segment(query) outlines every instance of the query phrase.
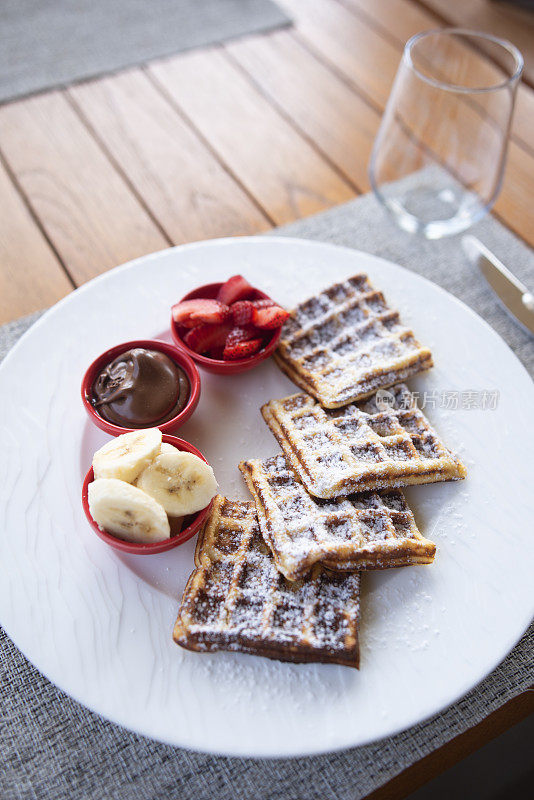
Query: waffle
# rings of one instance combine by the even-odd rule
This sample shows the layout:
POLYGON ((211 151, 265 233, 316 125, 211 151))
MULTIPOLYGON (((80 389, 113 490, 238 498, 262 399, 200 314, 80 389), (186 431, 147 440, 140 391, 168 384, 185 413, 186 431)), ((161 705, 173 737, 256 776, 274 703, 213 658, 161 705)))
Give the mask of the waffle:
POLYGON ((232 502, 219 495, 214 500, 211 513, 198 540, 195 555, 195 569, 190 577, 184 592, 173 634, 175 642, 188 649, 198 651, 230 650, 255 654, 284 661, 301 662, 329 662, 354 667, 359 665, 358 629, 359 623, 359 574, 335 575, 317 565, 306 581, 290 583, 277 571, 273 559, 260 534, 254 502, 232 502))
POLYGON ((280 454, 263 461, 253 460, 243 462, 239 465, 248 487, 255 499, 261 533, 272 551, 276 566, 288 580, 298 580, 318 563, 338 571, 364 570, 432 563, 435 553, 435 545, 422 537, 403 495, 399 490, 377 493, 365 493, 331 501, 319 500, 310 496, 289 466, 285 457, 280 454))
POLYGON ((291 466, 311 494, 324 500, 363 491, 465 478, 466 471, 459 459, 444 445, 423 414, 416 406, 414 398, 405 385, 400 384, 358 405, 352 404, 340 410, 325 410, 309 395, 301 393, 278 400, 272 400, 262 407, 263 418, 277 439, 291 466), (391 404, 384 406, 380 399, 385 395, 391 404))
POLYGON ((280 367, 296 385, 313 396, 326 408, 336 408, 367 397, 379 388, 385 388, 432 367, 432 356, 430 350, 419 343, 410 329, 402 325, 398 312, 388 306, 382 293, 374 289, 365 274, 359 274, 343 282, 335 284, 321 293, 297 306, 283 327, 275 358, 280 367))

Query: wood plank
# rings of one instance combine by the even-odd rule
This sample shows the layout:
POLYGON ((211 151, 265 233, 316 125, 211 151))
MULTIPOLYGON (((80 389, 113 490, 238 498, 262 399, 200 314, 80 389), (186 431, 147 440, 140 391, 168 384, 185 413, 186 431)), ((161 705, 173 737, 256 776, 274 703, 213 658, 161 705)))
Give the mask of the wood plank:
POLYGON ((403 800, 413 792, 510 728, 534 713, 534 692, 530 691, 518 695, 490 714, 482 721, 415 763, 383 786, 366 796, 365 800, 403 800))
POLYGON ((0 163, 0 196, 2 200, 2 213, 0 217, 0 325, 16 318, 50 306, 72 290, 73 286, 62 266, 26 206, 3 166, 0 163))
MULTIPOLYGON (((302 0, 280 0, 280 4, 294 19, 298 34, 310 48, 342 75, 355 87, 360 87, 373 102, 383 109, 400 59, 402 47, 385 38, 365 20, 350 11, 336 0, 314 0, 313 4, 302 0)), ((532 184, 530 180, 534 170, 534 157, 525 149, 513 142, 508 155, 508 164, 502 190, 495 209, 507 225, 525 239, 529 244, 534 245, 534 232, 531 219, 532 184)))
POLYGON ((532 12, 507 3, 488 2, 488 0, 421 0, 422 3, 437 13, 450 24, 487 32, 497 36, 509 39, 521 50, 525 60, 525 75, 530 85, 534 84, 534 16, 532 12))
POLYGON ((436 27, 441 27, 438 18, 425 8, 420 6, 416 0, 376 0, 339 0, 342 4, 366 17, 377 29, 382 31, 395 42, 403 44, 416 33, 436 27))
MULTIPOLYGON (((428 9, 420 6, 411 0, 339 0, 347 7, 367 19, 393 41, 402 46, 411 36, 422 31, 442 26, 444 20, 428 9)), ((534 153, 534 91, 522 81, 517 88, 516 104, 512 126, 512 136, 534 153)), ((532 31, 534 35, 534 16, 532 16, 532 31)))
POLYGON ((378 109, 382 110, 388 98, 393 80, 400 60, 401 52, 397 44, 390 41, 374 28, 365 22, 335 0, 314 0, 310 3, 306 0, 279 0, 279 4, 293 17, 297 31, 309 46, 343 76, 378 109))
POLYGON ((534 247, 534 227, 532 223, 532 202, 534 186, 534 158, 530 156, 515 142, 511 141, 509 145, 508 154, 502 190, 494 206, 495 213, 512 229, 518 232, 530 245, 534 247))
POLYGON ((159 222, 174 244, 212 237, 256 233, 270 228, 270 223, 239 185, 229 175, 214 156, 141 70, 137 69, 71 88, 69 92, 81 112, 159 222))
POLYGON ((79 284, 114 266, 137 256, 166 247, 167 241, 104 154, 63 95, 55 92, 4 106, 0 109, 0 146, 27 199, 75 282, 79 284))
POLYGON ((368 191, 370 187, 367 172, 367 168, 374 139, 380 120, 379 114, 344 82, 317 60, 298 40, 291 32, 282 31, 269 36, 256 36, 238 40, 226 46, 226 50, 247 72, 275 104, 281 107, 306 135, 312 139, 327 157, 335 163, 360 191, 368 191))
POLYGON ((173 99, 213 148, 222 160, 275 222, 281 224, 309 215, 350 199, 355 191, 325 161, 272 106, 220 49, 214 49, 179 56, 149 67, 151 75, 173 99))

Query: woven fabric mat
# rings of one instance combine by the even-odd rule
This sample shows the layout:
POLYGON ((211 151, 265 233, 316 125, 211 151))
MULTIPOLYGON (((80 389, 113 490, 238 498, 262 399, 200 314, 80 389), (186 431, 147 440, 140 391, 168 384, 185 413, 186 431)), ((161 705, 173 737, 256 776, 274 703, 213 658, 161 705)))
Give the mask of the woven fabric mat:
MULTIPOLYGON (((490 713, 531 686, 534 680, 534 624, 499 667, 460 701, 433 718, 398 735, 364 747, 318 757, 281 760, 260 760, 216 757, 193 753, 163 745, 126 731, 83 708, 43 678, 0 629, 0 782, 2 800, 103 800, 174 800, 276 800, 325 800, 359 800, 420 759, 486 717, 490 713)), ((429 278, 466 302, 498 331, 532 373, 534 366, 533 339, 506 315, 481 277, 464 261, 457 238, 428 242, 401 232, 387 219, 373 197, 369 195, 343 206, 275 232, 281 234, 333 242, 374 253, 393 260, 429 278)), ((534 258, 531 251, 491 216, 472 230, 534 290, 534 258)), ((0 328, 0 358, 38 316, 38 314, 0 328)), ((325 284, 329 280, 325 265, 325 284)))
POLYGON ((237 36, 269 30, 289 22, 288 17, 270 0, 45 0, 2 0, 0 7, 0 101, 110 72, 189 49, 224 41, 237 36))

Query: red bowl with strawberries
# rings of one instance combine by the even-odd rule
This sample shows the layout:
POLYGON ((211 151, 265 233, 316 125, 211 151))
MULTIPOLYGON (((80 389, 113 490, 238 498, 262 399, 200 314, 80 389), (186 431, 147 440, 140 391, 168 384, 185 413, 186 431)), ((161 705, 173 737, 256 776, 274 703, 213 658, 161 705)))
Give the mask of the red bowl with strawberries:
POLYGON ((200 365, 208 371, 220 374, 235 374, 249 370, 270 356, 277 346, 283 324, 289 315, 263 292, 249 284, 241 275, 235 275, 225 282, 206 284, 188 293, 172 307, 171 322, 171 332, 174 343, 183 349, 200 365))

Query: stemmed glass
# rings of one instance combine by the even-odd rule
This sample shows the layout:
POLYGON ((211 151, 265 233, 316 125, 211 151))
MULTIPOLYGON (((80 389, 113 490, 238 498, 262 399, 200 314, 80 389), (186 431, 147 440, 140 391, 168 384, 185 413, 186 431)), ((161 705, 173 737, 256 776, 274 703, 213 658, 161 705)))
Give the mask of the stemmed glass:
POLYGON ((374 192, 403 229, 434 239, 460 232, 468 228, 491 208, 501 188, 516 93, 523 66, 523 58, 517 48, 509 42, 487 34, 453 28, 419 33, 407 42, 375 143, 370 164, 370 179, 374 192))

